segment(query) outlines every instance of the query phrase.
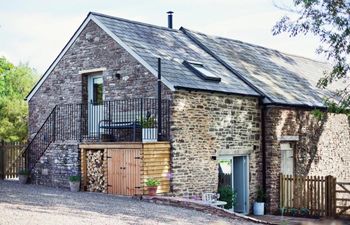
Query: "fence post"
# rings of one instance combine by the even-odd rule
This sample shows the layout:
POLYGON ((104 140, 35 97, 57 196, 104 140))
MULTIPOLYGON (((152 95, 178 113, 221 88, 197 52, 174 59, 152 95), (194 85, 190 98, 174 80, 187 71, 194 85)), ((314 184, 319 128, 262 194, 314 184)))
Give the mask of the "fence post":
POLYGON ((4 153, 4 143, 3 139, 0 143, 0 170, 1 174, 0 179, 4 180, 5 178, 5 163, 4 156, 5 158, 4 153))
POLYGON ((326 176, 326 188, 325 192, 326 192, 325 198, 326 210, 326 216, 329 217, 335 217, 336 213, 336 189, 335 191, 336 185, 336 178, 335 178, 331 176, 326 176))

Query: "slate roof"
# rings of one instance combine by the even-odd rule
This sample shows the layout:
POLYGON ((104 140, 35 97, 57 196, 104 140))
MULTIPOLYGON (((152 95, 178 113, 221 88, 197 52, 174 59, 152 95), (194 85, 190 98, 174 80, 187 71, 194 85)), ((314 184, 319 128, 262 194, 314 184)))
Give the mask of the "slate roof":
POLYGON ((162 77, 164 84, 168 85, 172 90, 182 88, 207 91, 228 93, 262 97, 265 104, 300 106, 307 107, 325 107, 323 103, 323 97, 335 97, 330 91, 316 88, 317 81, 322 76, 324 71, 330 68, 328 64, 262 47, 222 37, 211 36, 183 28, 177 30, 128 20, 97 13, 90 13, 61 52, 26 98, 29 101, 43 83, 47 77, 91 19, 98 24, 153 74, 156 75, 158 66, 157 62, 158 58, 162 58, 162 77), (193 61, 202 63, 206 69, 216 76, 221 78, 221 82, 204 80, 182 63, 186 61, 193 61))
POLYGON ((329 97, 331 93, 323 89, 316 88, 317 82, 324 72, 330 68, 328 64, 316 61, 306 58, 292 55, 279 52, 279 51, 258 46, 227 38, 212 36, 182 28, 183 31, 193 38, 197 43, 205 48, 215 56, 227 63, 235 72, 240 74, 246 78, 252 84, 264 93, 267 97, 264 102, 274 104, 283 104, 298 105, 316 107, 324 107, 323 100, 325 96, 329 97))
POLYGON ((157 61, 159 57, 162 59, 162 77, 172 84, 176 88, 183 88, 241 94, 255 96, 259 96, 259 94, 241 80, 196 44, 186 35, 182 31, 123 19, 96 13, 91 13, 130 48, 135 52, 155 70, 158 68, 157 61), (211 72, 217 76, 221 77, 221 82, 205 81, 191 71, 183 64, 184 60, 200 62, 211 72))

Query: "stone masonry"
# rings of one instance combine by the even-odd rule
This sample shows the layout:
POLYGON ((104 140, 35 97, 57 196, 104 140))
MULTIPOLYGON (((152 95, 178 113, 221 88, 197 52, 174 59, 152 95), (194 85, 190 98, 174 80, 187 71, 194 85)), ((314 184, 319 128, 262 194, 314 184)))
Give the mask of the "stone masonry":
POLYGON ((281 145, 280 137, 285 136, 298 136, 299 140, 290 142, 294 145, 294 156, 295 160, 294 169, 294 174, 304 176, 324 176, 331 175, 337 178, 338 181, 350 181, 350 158, 349 154, 350 144, 350 129, 349 120, 346 115, 336 114, 325 114, 324 118, 320 120, 314 117, 311 111, 301 109, 283 108, 269 108, 266 112, 265 116, 266 126, 266 147, 267 169, 266 173, 267 177, 267 186, 268 208, 270 212, 276 212, 279 207, 279 178, 281 158, 280 143, 281 145))
MULTIPOLYGON (((45 81, 33 97, 29 102, 29 133, 31 137, 38 130, 56 104, 75 104, 87 102, 87 76, 92 74, 79 74, 79 71, 98 68, 107 68, 103 71, 104 99, 107 100, 155 97, 157 96, 157 78, 153 75, 107 34, 93 22, 90 22, 53 70, 45 81)), ((171 97, 168 88, 163 85, 163 97, 171 97)))
POLYGON ((173 182, 172 181, 174 194, 178 196, 185 195, 200 195, 204 192, 216 192, 218 187, 218 160, 210 157, 228 154, 240 155, 244 154, 248 154, 250 163, 249 167, 250 177, 250 196, 251 204, 258 186, 261 185, 262 169, 260 142, 260 110, 257 98, 199 92, 176 91, 173 96, 172 123, 171 127, 173 154, 172 164, 173 182))
POLYGON ((79 175, 80 173, 80 152, 78 148, 78 143, 73 141, 74 142, 57 142, 50 145, 45 153, 41 158, 32 172, 31 181, 32 183, 50 186, 57 187, 69 188, 68 176, 79 175))
MULTIPOLYGON (((157 97, 157 78, 153 75, 107 34, 93 22, 90 22, 62 58, 29 102, 29 134, 31 139, 42 125, 54 107, 59 104, 79 104, 87 102, 87 76, 92 74, 79 74, 79 71, 100 68, 107 68, 103 71, 104 99, 106 100, 157 97)), ((77 142, 68 145, 64 142, 60 144, 51 144, 49 148, 37 165, 38 168, 34 171, 34 182, 47 185, 67 187, 68 183, 68 176, 77 173, 79 169, 80 161, 78 155, 79 151, 77 142), (69 162, 69 166, 63 166, 63 162, 69 162), (41 171, 48 172, 48 175, 44 175, 41 171), (63 153, 64 158, 60 158, 63 153)), ((167 87, 163 85, 163 97, 171 98, 171 93, 167 87)), ((64 130, 64 127, 59 128, 64 130)))

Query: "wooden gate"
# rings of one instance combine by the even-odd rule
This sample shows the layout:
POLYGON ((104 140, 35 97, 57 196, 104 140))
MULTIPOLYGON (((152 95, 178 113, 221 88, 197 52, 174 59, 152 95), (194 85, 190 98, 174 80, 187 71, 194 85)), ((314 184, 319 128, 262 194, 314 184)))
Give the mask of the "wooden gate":
POLYGON ((0 145, 0 179, 6 179, 17 178, 20 170, 21 169, 25 168, 25 159, 23 156, 24 149, 26 145, 22 143, 13 142, 15 143, 7 143, 1 142, 0 145))
POLYGON ((142 194, 141 179, 141 149, 137 148, 133 149, 108 149, 108 193, 112 194, 123 195, 129 195, 129 196, 142 194))
POLYGON ((350 216, 350 182, 337 182, 335 177, 329 176, 324 177, 320 176, 309 176, 305 177, 280 174, 280 208, 284 208, 286 210, 303 210, 307 209, 310 215, 319 216, 337 217, 342 216, 350 216))
POLYGON ((339 216, 345 216, 350 217, 350 182, 336 182, 335 194, 336 210, 336 215, 339 216))

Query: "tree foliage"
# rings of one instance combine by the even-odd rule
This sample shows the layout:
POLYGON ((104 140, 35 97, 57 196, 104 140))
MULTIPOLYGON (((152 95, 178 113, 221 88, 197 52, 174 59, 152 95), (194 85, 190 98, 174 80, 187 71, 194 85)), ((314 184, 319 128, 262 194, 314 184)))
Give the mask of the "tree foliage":
POLYGON ((4 57, 0 57, 0 140, 9 141, 25 141, 27 137, 27 129, 28 107, 26 102, 24 99, 25 97, 31 89, 37 78, 36 72, 25 64, 21 64, 16 66, 11 63, 4 57))
POLYGON ((337 81, 341 81, 346 84, 338 93, 341 97, 339 103, 342 107, 348 107, 350 102, 350 97, 349 88, 350 84, 349 79, 350 66, 349 62, 350 44, 350 0, 292 0, 295 8, 290 10, 297 13, 297 18, 293 19, 288 16, 284 16, 273 28, 273 34, 276 35, 282 33, 289 33, 290 36, 296 36, 300 34, 305 34, 310 33, 320 38, 321 43, 317 51, 318 54, 323 54, 332 62, 333 66, 332 70, 324 73, 324 76, 318 81, 318 87, 325 88, 330 84, 337 81))

